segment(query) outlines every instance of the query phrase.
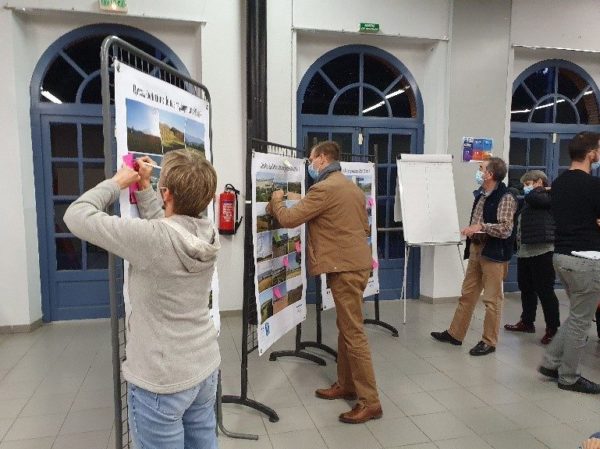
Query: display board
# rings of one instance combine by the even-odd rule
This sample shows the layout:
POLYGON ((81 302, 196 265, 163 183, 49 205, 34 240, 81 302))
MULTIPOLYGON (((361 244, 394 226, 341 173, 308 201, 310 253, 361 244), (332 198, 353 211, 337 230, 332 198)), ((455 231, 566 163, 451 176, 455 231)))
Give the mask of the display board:
POLYGON ((254 153, 252 161, 252 173, 253 235, 255 270, 255 295, 259 326, 258 335, 258 345, 259 355, 263 354, 271 345, 306 318, 306 284, 304 242, 305 238, 305 225, 291 229, 283 228, 266 210, 272 191, 284 190, 287 207, 292 207, 305 195, 305 163, 303 159, 289 158, 272 154, 254 153))
MULTIPOLYGON (((149 156, 158 165, 153 170, 151 180, 152 188, 156 190, 156 185, 160 176, 160 166, 165 154, 170 151, 180 149, 192 149, 202 152, 208 160, 212 160, 209 126, 210 107, 208 102, 173 85, 117 62, 115 66, 115 135, 117 143, 117 165, 126 164, 131 166, 136 159, 143 156, 149 156)), ((122 190, 119 199, 121 217, 139 217, 134 191, 138 186, 133 186, 128 190, 122 190)), ((211 308, 210 312, 216 327, 220 329, 218 290, 218 276, 216 268, 213 277, 210 304, 211 308)), ((130 306, 127 282, 127 274, 129 263, 124 261, 124 284, 123 288, 126 312, 130 314, 130 306)), ((208 218, 214 222, 214 206, 211 202, 206 211, 208 218)))
POLYGON ((403 221, 404 239, 408 245, 431 245, 453 243, 461 243, 452 166, 452 155, 428 155, 402 154, 401 159, 397 161, 398 175, 398 184, 403 221))
MULTIPOLYGON (((379 293, 378 259, 377 252, 377 239, 376 196, 375 173, 375 164, 368 162, 340 162, 342 172, 347 178, 353 182, 364 192, 365 198, 365 205, 371 230, 370 237, 366 238, 372 253, 372 270, 363 297, 368 297, 379 293)), ((322 306, 325 311, 335 307, 333 296, 331 290, 327 288, 326 275, 321 275, 321 284, 322 306)))

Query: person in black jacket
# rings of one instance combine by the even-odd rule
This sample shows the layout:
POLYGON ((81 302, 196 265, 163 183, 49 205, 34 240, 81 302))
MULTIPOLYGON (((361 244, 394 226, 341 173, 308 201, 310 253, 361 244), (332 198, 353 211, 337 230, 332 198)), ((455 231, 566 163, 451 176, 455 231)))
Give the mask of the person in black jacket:
POLYGON ((518 248, 517 255, 518 259, 517 264, 518 285, 521 292, 522 309, 521 320, 515 324, 507 324, 503 327, 509 331, 535 333, 535 324, 538 297, 541 303, 546 325, 546 331, 541 341, 543 345, 550 343, 560 325, 559 312, 559 303, 554 291, 555 273, 552 260, 553 256, 555 225, 551 212, 551 199, 547 176, 541 170, 532 170, 524 174, 521 179, 524 193, 524 205, 520 212, 518 220, 517 240, 518 248))

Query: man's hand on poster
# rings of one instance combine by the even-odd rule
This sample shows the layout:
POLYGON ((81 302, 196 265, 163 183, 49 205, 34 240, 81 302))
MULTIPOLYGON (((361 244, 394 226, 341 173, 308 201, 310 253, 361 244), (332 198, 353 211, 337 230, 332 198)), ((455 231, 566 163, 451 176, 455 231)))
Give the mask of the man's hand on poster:
POLYGON ((151 186, 150 180, 153 168, 157 164, 148 156, 144 156, 136 160, 138 167, 138 172, 140 177, 140 181, 138 182, 140 190, 145 190, 151 186))
POLYGON ((281 190, 277 190, 272 193, 271 200, 272 201, 278 202, 283 200, 284 196, 284 191, 280 189, 281 190))
POLYGON ((467 227, 461 230, 461 234, 469 238, 471 238, 475 233, 482 232, 483 226, 480 224, 476 224, 467 227))
POLYGON ((124 189, 137 182, 140 182, 140 176, 138 172, 127 166, 123 165, 115 174, 112 178, 119 185, 120 189, 124 189))

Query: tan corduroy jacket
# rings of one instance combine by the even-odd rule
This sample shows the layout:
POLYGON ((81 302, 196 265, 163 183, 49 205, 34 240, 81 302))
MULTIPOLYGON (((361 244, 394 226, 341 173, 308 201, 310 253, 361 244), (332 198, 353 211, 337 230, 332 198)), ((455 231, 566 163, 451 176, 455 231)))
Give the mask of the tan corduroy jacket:
POLYGON ((305 197, 293 207, 287 208, 284 201, 271 201, 269 208, 272 214, 284 228, 293 228, 307 222, 308 243, 307 248, 308 271, 311 276, 333 272, 358 271, 372 268, 372 260, 371 251, 366 239, 371 235, 365 205, 365 193, 339 171, 332 173, 324 179, 310 187, 305 197))

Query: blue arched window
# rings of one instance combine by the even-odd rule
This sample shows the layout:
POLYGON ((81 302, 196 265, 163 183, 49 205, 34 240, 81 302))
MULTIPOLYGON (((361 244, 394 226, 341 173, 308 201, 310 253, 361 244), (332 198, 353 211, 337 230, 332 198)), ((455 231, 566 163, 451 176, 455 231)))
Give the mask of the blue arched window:
MULTIPOLYGON (((126 26, 103 24, 82 27, 64 35, 46 50, 36 65, 30 87, 33 154, 36 191, 43 316, 45 321, 81 318, 108 317, 107 255, 105 251, 73 236, 64 223, 63 216, 69 204, 85 191, 104 179, 104 163, 101 100, 100 61, 100 45, 107 35, 119 36, 146 52, 187 74, 187 69, 175 54, 162 42, 145 32, 126 26)), ((146 66, 138 68, 148 72, 153 70, 146 66)))
POLYGON ((509 185, 520 188, 519 178, 528 170, 537 169, 545 171, 550 178, 554 179, 569 167, 568 145, 571 139, 576 133, 587 130, 592 131, 600 131, 600 94, 594 81, 582 68, 568 61, 562 60, 545 60, 528 68, 520 74, 513 84, 513 93, 511 107, 511 133, 509 159, 509 185))
MULTIPOLYGON (((418 87, 409 70, 393 55, 376 47, 361 45, 349 45, 332 50, 316 60, 303 76, 297 92, 297 108, 298 114, 297 143, 306 149, 323 140, 333 140, 339 143, 344 154, 369 154, 377 162, 377 227, 382 230, 378 233, 378 254, 380 262, 381 299, 398 298, 399 294, 404 243, 400 222, 394 221, 394 202, 397 177, 396 160, 401 153, 423 153, 423 104, 418 87)), ((418 295, 418 258, 414 258, 408 281, 409 294, 418 295)))

